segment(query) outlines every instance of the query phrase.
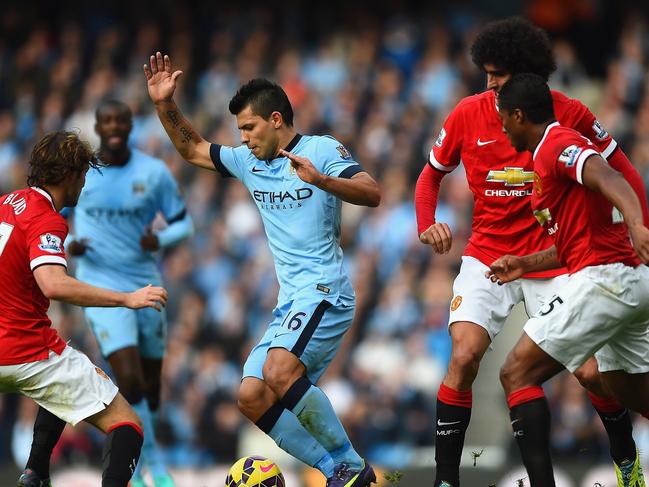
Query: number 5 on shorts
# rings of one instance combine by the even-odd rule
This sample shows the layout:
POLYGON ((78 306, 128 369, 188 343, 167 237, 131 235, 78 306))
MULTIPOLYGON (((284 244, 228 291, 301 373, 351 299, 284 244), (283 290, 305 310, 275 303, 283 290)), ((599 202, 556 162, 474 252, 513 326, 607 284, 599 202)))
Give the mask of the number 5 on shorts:
POLYGON ((563 304, 563 300, 558 296, 555 296, 547 305, 544 309, 539 311, 539 315, 541 316, 545 316, 552 312, 553 311, 555 307, 555 303, 559 304, 563 304))
POLYGON ((12 232, 15 226, 9 224, 5 222, 0 222, 0 254, 1 256, 12 232))

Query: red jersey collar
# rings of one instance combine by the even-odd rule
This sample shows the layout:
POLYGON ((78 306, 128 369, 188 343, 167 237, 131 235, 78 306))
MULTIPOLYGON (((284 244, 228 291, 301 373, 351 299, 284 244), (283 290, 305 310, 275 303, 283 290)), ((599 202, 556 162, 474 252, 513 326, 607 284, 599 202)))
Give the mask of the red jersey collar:
POLYGON ((538 152, 541 146, 545 140, 551 128, 555 127, 560 125, 558 121, 555 121, 547 126, 545 130, 542 138, 536 147, 533 153, 533 159, 535 159, 538 152))
POLYGON ((31 187, 29 188, 33 190, 45 197, 50 203, 53 209, 56 211, 56 209, 51 195, 46 191, 41 188, 37 187, 31 187))

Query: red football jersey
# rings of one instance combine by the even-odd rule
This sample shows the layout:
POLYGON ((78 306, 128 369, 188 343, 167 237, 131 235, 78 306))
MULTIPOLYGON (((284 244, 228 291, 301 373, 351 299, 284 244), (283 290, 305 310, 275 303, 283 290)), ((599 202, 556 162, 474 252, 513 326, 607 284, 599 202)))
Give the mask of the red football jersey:
MULTIPOLYGON (((480 94, 464 98, 449 115, 430 153, 429 162, 435 169, 449 173, 462 162, 465 168, 469 186, 474 195, 472 234, 464 253, 475 258, 488 265, 504 254, 524 255, 544 250, 554 243, 531 215, 530 199, 534 177, 532 158, 529 152, 517 153, 502 130, 502 124, 497 112, 495 94, 490 90, 480 94)), ((606 157, 612 154, 617 146, 586 106, 577 100, 571 99, 558 92, 552 92, 555 114, 562 125, 574 128, 594 142, 601 153, 606 157)), ((550 277, 565 273, 565 268, 528 274, 524 277, 550 277)))
POLYGON ((535 217, 554 239, 560 261, 573 273, 587 266, 620 263, 635 267, 641 263, 630 242, 628 230, 620 212, 601 194, 583 186, 583 169, 589 156, 599 155, 593 143, 572 129, 555 122, 548 126, 533 156, 535 178, 532 205, 535 217))
POLYGON ((33 269, 44 264, 67 265, 63 245, 68 230, 66 221, 55 209, 50 194, 39 188, 27 188, 0 197, 0 280, 3 290, 0 294, 0 365, 11 365, 47 359, 51 349, 60 355, 66 345, 51 326, 47 313, 49 302, 40 289, 33 275, 33 269))

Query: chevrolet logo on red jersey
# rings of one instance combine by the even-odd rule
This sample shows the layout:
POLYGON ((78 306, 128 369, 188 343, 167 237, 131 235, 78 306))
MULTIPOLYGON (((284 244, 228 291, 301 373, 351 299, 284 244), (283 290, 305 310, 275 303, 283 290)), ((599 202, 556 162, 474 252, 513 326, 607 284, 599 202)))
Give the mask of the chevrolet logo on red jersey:
POLYGON ((493 170, 489 171, 486 181, 497 182, 502 182, 506 186, 523 186, 534 181, 534 171, 525 171, 521 168, 517 167, 505 167, 504 170, 493 170))

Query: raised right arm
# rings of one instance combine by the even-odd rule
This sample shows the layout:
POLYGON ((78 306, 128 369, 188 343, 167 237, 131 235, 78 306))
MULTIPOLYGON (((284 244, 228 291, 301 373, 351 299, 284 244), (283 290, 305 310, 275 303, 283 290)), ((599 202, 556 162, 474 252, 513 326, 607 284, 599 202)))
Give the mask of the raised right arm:
POLYGON ((184 116, 173 100, 157 103, 155 105, 158 116, 166 132, 177 150, 184 159, 194 165, 214 171, 215 167, 210 157, 210 143, 204 139, 198 134, 190 123, 184 116))
POLYGON ((184 116, 173 100, 173 95, 176 88, 177 78, 182 75, 182 71, 173 71, 169 56, 158 52, 150 57, 150 67, 144 64, 144 71, 147 81, 148 92, 155 106, 157 114, 167 134, 177 150, 184 159, 196 166, 211 170, 216 170, 210 156, 210 143, 197 133, 191 124, 184 116))

